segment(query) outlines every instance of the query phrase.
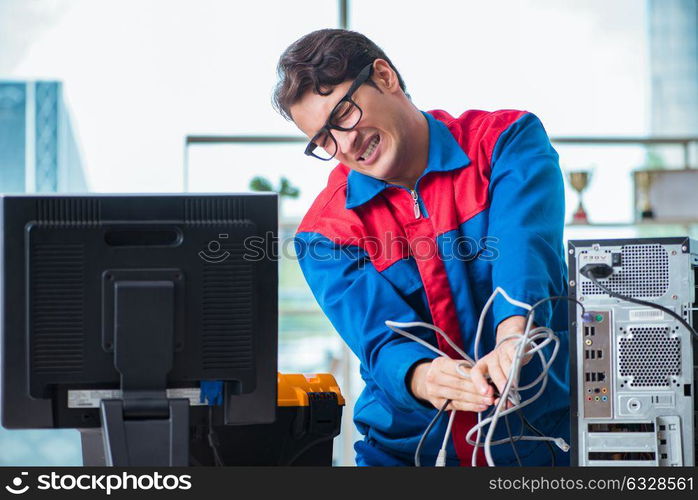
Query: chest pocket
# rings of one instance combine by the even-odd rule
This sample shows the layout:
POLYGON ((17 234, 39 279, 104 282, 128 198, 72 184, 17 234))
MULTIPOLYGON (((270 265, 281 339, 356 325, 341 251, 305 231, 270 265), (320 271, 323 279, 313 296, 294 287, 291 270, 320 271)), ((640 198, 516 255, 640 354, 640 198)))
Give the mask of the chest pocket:
POLYGON ((431 315, 429 309, 425 290, 414 258, 411 257, 407 259, 402 259, 397 261, 381 272, 382 276, 388 280, 403 299, 407 302, 423 321, 431 323, 431 315))

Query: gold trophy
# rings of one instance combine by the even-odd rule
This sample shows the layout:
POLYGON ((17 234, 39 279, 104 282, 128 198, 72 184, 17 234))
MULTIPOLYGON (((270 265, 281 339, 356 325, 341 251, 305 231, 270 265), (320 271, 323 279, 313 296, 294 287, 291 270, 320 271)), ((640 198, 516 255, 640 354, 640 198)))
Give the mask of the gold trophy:
POLYGON ((577 224, 588 224, 588 218, 582 202, 582 194, 588 185, 591 175, 591 171, 583 171, 572 171, 568 172, 568 176, 570 183, 578 194, 579 199, 579 203, 577 208, 573 215, 572 223, 577 224))
POLYGON ((641 220, 654 219, 654 214, 650 199, 650 188, 653 181, 653 172, 646 170, 640 170, 635 172, 635 180, 637 187, 638 198, 637 201, 637 206, 641 220))

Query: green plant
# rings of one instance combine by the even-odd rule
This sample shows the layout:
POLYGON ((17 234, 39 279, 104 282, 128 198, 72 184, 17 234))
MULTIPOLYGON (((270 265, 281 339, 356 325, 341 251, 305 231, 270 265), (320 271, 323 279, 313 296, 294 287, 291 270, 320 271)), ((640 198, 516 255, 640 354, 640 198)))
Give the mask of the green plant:
POLYGON ((665 161, 662 155, 658 152, 656 148, 649 146, 647 150, 645 158, 645 165, 646 169, 652 170, 665 169, 665 161))
POLYGON ((250 182, 249 187, 251 191, 266 192, 273 191, 273 186, 269 180, 260 176, 258 176, 253 178, 250 182))
POLYGON ((272 184, 266 177, 256 176, 250 182, 249 187, 251 191, 274 192, 278 193, 281 198, 298 198, 300 194, 300 189, 292 185, 286 177, 281 177, 279 186, 275 189, 272 184))

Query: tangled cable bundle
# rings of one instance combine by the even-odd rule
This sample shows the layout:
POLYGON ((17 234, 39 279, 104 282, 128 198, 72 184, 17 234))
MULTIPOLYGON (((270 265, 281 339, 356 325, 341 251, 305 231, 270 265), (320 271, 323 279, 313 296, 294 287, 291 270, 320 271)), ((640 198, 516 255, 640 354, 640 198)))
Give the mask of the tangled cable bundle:
MULTIPOLYGON (((494 349, 504 342, 517 342, 516 352, 508 375, 506 384, 500 395, 499 400, 494 410, 489 416, 483 417, 482 411, 478 413, 478 423, 469 430, 465 437, 466 441, 473 447, 471 465, 476 466, 477 448, 484 448, 485 456, 489 466, 495 466, 490 446, 511 443, 518 458, 514 443, 518 441, 545 441, 548 445, 552 442, 565 452, 569 451, 569 445, 560 437, 544 436, 525 420, 520 410, 536 401, 543 393, 547 385, 549 370, 559 351, 560 341, 556 334, 548 327, 541 326, 533 328, 533 311, 546 301, 561 299, 577 302, 584 309, 583 305, 574 299, 562 296, 555 296, 540 300, 534 306, 512 299, 502 288, 497 287, 486 302, 480 314, 475 341, 474 359, 457 346, 438 326, 422 322, 407 322, 385 321, 386 326, 395 332, 421 344, 441 356, 450 357, 442 351, 403 328, 423 327, 434 331, 439 335, 462 357, 463 362, 456 368, 462 376, 469 377, 462 367, 473 367, 479 359, 479 347, 486 315, 496 296, 500 294, 510 303, 527 311, 525 327, 523 334, 512 335, 501 340, 494 349), (507 423, 509 437, 492 441, 500 418, 515 412, 518 413, 523 422, 539 435, 534 436, 526 435, 512 436, 507 423), (517 385, 524 358, 538 354, 541 364, 541 373, 534 381, 523 386, 517 385), (519 393, 539 386, 538 391, 533 395, 523 401, 519 393), (552 343, 554 344, 550 357, 546 359, 543 349, 552 343), (480 438, 486 427, 484 444, 480 438), (511 408, 506 408, 506 401, 512 402, 511 408)), ((436 463, 437 467, 445 465, 446 449, 456 411, 452 409, 445 436, 436 463)), ((429 432, 451 401, 447 401, 434 418, 423 434, 415 454, 415 465, 420 466, 419 455, 423 444, 429 432)), ((550 447, 553 458, 555 454, 550 447)))

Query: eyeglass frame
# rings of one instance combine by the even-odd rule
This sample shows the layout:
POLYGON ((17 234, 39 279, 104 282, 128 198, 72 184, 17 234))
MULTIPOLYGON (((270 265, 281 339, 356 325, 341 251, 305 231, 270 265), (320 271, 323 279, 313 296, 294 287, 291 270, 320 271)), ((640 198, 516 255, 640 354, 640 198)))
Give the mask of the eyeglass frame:
POLYGON ((351 98, 359 87, 368 81, 372 75, 373 69, 373 61, 361 70, 342 99, 336 103, 322 128, 310 140, 305 149, 305 155, 314 157, 323 161, 330 161, 335 157, 339 148, 336 139, 330 130, 349 131, 355 128, 360 122, 363 116, 363 111, 359 105, 351 98), (348 102, 355 106, 359 111, 359 118, 352 127, 342 127, 331 123, 332 118, 338 110, 339 106, 344 102, 348 102), (325 132, 332 140, 335 146, 335 152, 330 158, 323 158, 317 155, 313 151, 320 146, 314 141, 325 132))

